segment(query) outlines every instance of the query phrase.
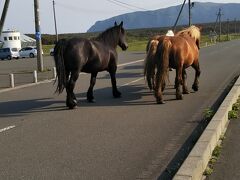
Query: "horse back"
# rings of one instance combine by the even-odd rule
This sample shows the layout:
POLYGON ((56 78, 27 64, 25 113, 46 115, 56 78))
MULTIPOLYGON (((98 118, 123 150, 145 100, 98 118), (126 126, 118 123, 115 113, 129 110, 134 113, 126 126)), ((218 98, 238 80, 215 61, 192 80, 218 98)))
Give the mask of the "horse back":
POLYGON ((170 57, 170 63, 175 65, 180 63, 185 65, 183 66, 187 67, 190 66, 193 62, 198 60, 199 54, 198 48, 196 44, 192 38, 186 38, 179 36, 175 36, 173 37, 169 37, 170 40, 172 44, 171 52, 170 57))
POLYGON ((90 40, 91 50, 90 55, 89 53, 88 59, 82 70, 84 72, 90 73, 93 72, 97 72, 101 71, 108 70, 110 65, 112 65, 112 64, 116 66, 117 55, 116 50, 110 47, 109 47, 98 41, 92 40, 90 40))

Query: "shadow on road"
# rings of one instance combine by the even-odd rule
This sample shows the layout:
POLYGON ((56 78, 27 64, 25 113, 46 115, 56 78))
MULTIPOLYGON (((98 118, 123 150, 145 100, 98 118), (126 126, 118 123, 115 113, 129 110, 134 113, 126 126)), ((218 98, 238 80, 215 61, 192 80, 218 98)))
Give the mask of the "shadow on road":
MULTIPOLYGON (((94 94, 95 99, 96 103, 89 103, 86 98, 86 92, 77 94, 76 95, 78 102, 79 107, 86 107, 107 106, 134 106, 141 105, 139 106, 146 105, 157 105, 152 91, 149 90, 146 85, 130 85, 119 88, 122 94, 122 98, 113 98, 112 93, 112 88, 110 87, 94 90, 93 94, 94 94)), ((175 90, 172 86, 168 86, 165 91, 164 96, 164 100, 167 101, 171 101, 176 100, 175 95, 175 90)))
MULTIPOLYGON (((143 75, 138 73, 127 73, 123 72, 125 73, 117 73, 116 76, 117 79, 122 78, 138 78, 143 77, 143 75)), ((105 75, 101 77, 96 78, 98 79, 109 79, 110 82, 110 75, 108 74, 105 75)))
POLYGON ((46 98, 44 99, 33 99, 29 100, 15 101, 1 102, 0 107, 0 117, 7 117, 22 116, 29 113, 40 111, 58 111, 66 109, 65 106, 65 102, 63 101, 54 101, 54 100, 50 98, 46 98), (60 104, 62 106, 56 106, 56 104, 60 104), (54 105, 54 107, 48 107, 51 106, 54 105))
MULTIPOLYGON (((96 106, 100 107, 111 106, 111 107, 116 106, 138 106, 153 105, 157 105, 152 91, 147 88, 146 84, 140 84, 138 85, 131 85, 120 87, 119 89, 122 93, 122 98, 113 98, 112 93, 112 88, 110 87, 102 88, 94 90, 94 95, 96 102, 94 103, 89 103, 86 98, 86 92, 80 93, 75 93, 78 101, 78 108, 84 107, 95 108, 96 106)), ((68 110, 65 104, 65 95, 63 100, 56 100, 53 98, 49 98, 35 99, 16 101, 1 102, 0 107, 0 117, 12 117, 23 116, 30 113, 39 112, 46 112, 57 111, 68 110)), ((171 86, 167 86, 164 92, 164 101, 175 101, 175 89, 171 86)))

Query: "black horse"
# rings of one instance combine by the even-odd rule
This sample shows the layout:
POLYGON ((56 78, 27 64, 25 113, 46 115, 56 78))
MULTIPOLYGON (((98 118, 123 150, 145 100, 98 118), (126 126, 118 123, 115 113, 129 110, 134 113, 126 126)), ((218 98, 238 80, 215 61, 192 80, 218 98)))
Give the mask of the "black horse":
POLYGON ((100 35, 95 38, 89 39, 82 38, 62 39, 57 42, 54 49, 54 58, 56 67, 57 75, 57 80, 58 82, 56 92, 61 93, 66 88, 67 95, 66 104, 72 110, 77 104, 77 100, 73 91, 80 72, 92 73, 91 74, 90 86, 87 93, 87 100, 90 102, 94 102, 93 90, 98 72, 106 70, 110 73, 112 85, 112 93, 115 98, 121 97, 121 94, 118 90, 116 84, 116 78, 115 76, 117 68, 117 53, 116 49, 118 45, 124 50, 128 48, 125 38, 125 31, 123 27, 123 21, 118 26, 115 21, 115 25, 101 33, 100 35))

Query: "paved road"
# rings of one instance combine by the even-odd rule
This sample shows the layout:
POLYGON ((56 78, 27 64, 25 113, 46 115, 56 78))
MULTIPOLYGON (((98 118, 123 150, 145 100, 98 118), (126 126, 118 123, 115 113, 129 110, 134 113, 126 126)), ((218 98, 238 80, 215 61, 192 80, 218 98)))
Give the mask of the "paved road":
MULTIPOLYGON (((10 87, 10 83, 9 76, 10 73, 13 73, 15 78, 15 86, 23 85, 24 84, 33 82, 33 71, 38 69, 37 68, 37 59, 35 58, 25 58, 21 59, 13 60, 9 61, 7 60, 1 61, 0 59, 0 89, 2 89, 10 87)), ((38 73, 38 79, 39 81, 53 78, 53 70, 54 64, 53 57, 51 56, 44 56, 43 61, 44 68, 45 72, 38 73)), ((121 52, 119 55, 119 59, 120 63, 124 63, 127 61, 132 61, 138 59, 142 59, 144 54, 143 52, 121 52)))
MULTIPOLYGON (((52 83, 21 89, 0 94, 0 142, 1 146, 0 153, 0 176, 4 179, 106 179, 156 179, 164 172, 166 167, 203 117, 203 111, 214 103, 239 71, 240 63, 239 58, 240 54, 239 49, 240 41, 232 41, 201 49, 200 63, 202 71, 200 82, 200 91, 184 96, 184 100, 180 101, 175 100, 173 85, 168 86, 164 96, 167 103, 163 105, 157 105, 152 94, 147 88, 142 76, 142 61, 119 67, 117 78, 118 85, 123 94, 121 99, 112 99, 109 76, 105 73, 99 74, 94 94, 97 102, 93 104, 87 103, 85 95, 89 84, 89 75, 81 75, 76 87, 76 91, 79 107, 74 110, 67 110, 65 106, 65 93, 58 95, 54 94, 55 88, 52 83)), ((125 54, 119 58, 119 63, 133 62, 145 56, 140 53, 129 56, 125 54)), ((194 70, 188 69, 189 88, 193 81, 194 70)), ((173 82, 174 72, 170 72, 171 82, 173 82)))

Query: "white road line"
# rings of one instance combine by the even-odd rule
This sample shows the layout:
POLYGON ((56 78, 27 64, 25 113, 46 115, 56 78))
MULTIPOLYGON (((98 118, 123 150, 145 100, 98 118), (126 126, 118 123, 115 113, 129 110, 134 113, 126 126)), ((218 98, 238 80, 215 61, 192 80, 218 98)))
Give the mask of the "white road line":
MULTIPOLYGON (((44 83, 48 83, 53 81, 56 79, 54 78, 52 79, 41 81, 37 83, 33 83, 22 85, 17 86, 14 88, 10 88, 2 89, 1 88, 0 93, 5 92, 11 91, 12 90, 21 89, 27 87, 29 87, 44 83)), ((127 65, 134 64, 139 62, 143 62, 145 60, 143 59, 139 59, 141 60, 132 61, 134 62, 125 63, 117 65, 119 67, 125 66, 127 65)), ((88 74, 83 72, 82 72, 79 74, 88 74)))
POLYGON ((9 130, 16 127, 14 124, 13 126, 9 126, 2 129, 0 129, 0 133, 4 132, 5 131, 9 130))
POLYGON ((144 77, 140 77, 142 78, 139 78, 130 82, 124 84, 119 86, 119 87, 123 87, 134 83, 140 81, 144 79, 144 77))
POLYGON ((139 62, 143 62, 144 60, 145 59, 141 59, 139 60, 138 60, 131 62, 120 64, 116 66, 121 67, 127 65, 134 64, 139 62))

